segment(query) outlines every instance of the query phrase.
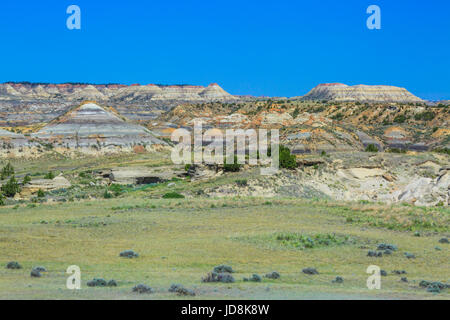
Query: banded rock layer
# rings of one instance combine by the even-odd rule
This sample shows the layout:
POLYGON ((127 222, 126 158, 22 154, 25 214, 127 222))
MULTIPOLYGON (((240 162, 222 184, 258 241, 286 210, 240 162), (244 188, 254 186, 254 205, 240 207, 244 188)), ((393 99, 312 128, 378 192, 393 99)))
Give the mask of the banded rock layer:
POLYGON ((388 103, 390 102, 395 103, 423 103, 424 101, 410 93, 406 89, 392 86, 378 85, 371 86, 367 85, 360 85, 350 86, 339 83, 334 83, 332 84, 321 84, 312 89, 309 93, 302 97, 305 100, 322 100, 340 102, 365 102, 388 103))
POLYGON ((24 135, 8 131, 0 128, 0 141, 3 146, 18 147, 25 145, 29 142, 28 141, 24 135))
POLYGON ((151 101, 192 101, 199 102, 235 100, 236 98, 225 91, 216 83, 211 84, 207 87, 186 85, 176 85, 170 86, 149 84, 151 85, 133 85, 129 86, 112 84, 108 85, 74 84, 48 84, 26 83, 4 83, 0 85, 0 100, 22 100, 26 101, 43 100, 81 101, 86 100, 105 101, 131 103, 139 103, 151 101))
POLYGON ((144 127, 126 122, 112 112, 92 103, 87 103, 67 113, 63 116, 55 120, 31 136, 53 143, 56 143, 64 147, 87 147, 96 145, 100 147, 117 146, 131 146, 139 144, 152 145, 154 144, 165 145, 166 143, 158 139, 148 130, 144 127))

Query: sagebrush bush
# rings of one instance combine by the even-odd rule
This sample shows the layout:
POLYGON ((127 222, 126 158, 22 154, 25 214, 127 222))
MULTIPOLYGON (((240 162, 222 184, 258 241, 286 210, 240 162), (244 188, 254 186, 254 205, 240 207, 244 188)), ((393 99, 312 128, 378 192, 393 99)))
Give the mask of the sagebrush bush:
POLYGON ((185 198, 185 196, 176 192, 171 192, 164 194, 162 198, 165 199, 178 199, 185 198))
POLYGON ((377 146, 373 144, 370 144, 365 148, 365 152, 377 152, 379 151, 377 146))
POLYGON ((227 265, 221 265, 214 267, 213 272, 216 273, 232 273, 234 272, 231 266, 227 265))
POLYGON ((235 280, 233 276, 229 273, 222 273, 210 272, 212 273, 208 273, 205 277, 202 278, 202 282, 206 282, 204 283, 211 282, 216 282, 229 283, 233 283, 235 280))

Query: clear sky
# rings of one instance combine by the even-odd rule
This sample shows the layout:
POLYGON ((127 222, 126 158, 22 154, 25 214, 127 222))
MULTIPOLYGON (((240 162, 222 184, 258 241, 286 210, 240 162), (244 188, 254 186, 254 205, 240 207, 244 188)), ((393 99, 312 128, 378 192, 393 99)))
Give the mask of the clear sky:
POLYGON ((201 0, 130 0, 126 1, 104 0, 56 0, 24 1, 0 0, 0 81, 64 82, 193 84, 203 86, 215 81, 230 93, 275 96, 290 96, 303 95, 317 84, 327 82, 342 82, 348 84, 382 84, 400 86, 425 99, 450 99, 450 0, 421 1, 413 0, 322 0, 318 1, 284 0, 269 1, 263 0, 201 0), (71 3, 81 7, 81 30, 68 30, 66 26, 66 9, 71 3), (381 9, 381 30, 369 30, 366 26, 367 6, 377 4, 381 9))

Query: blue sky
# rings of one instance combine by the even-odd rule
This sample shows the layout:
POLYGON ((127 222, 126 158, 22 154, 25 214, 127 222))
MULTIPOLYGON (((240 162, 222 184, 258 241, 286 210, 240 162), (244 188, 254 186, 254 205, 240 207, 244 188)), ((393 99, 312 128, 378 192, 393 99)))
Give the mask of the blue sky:
POLYGON ((8 81, 126 83, 149 83, 206 85, 215 81, 230 93, 275 96, 290 96, 303 95, 317 84, 327 82, 342 82, 348 84, 384 84, 405 87, 418 96, 428 99, 450 99, 450 1, 374 0, 269 1, 261 0, 194 1, 142 0, 115 1, 91 0, 20 1, 2 0, 0 4, 0 82, 8 81), (67 30, 66 25, 66 9, 71 3, 81 7, 82 30, 67 30), (368 30, 366 8, 372 4, 381 6, 382 30, 368 30))

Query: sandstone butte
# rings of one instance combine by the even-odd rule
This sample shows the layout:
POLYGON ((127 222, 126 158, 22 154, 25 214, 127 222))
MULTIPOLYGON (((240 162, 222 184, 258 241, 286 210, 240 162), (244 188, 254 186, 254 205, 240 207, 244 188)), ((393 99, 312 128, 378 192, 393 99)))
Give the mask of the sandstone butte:
POLYGON ((367 85, 360 85, 350 86, 339 83, 332 83, 328 84, 320 84, 314 88, 302 98, 306 100, 323 100, 341 102, 378 102, 383 103, 387 102, 408 103, 423 103, 424 101, 410 93, 406 89, 392 86, 380 85, 375 85, 371 86, 367 85))

